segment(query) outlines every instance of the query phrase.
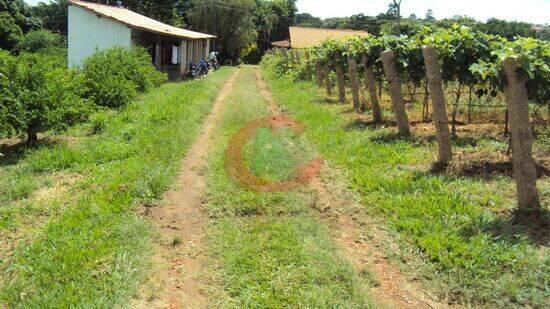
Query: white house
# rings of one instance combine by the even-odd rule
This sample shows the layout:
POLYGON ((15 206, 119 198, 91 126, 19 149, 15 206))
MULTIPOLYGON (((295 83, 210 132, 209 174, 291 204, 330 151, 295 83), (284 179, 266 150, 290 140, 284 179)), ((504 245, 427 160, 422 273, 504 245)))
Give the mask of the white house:
POLYGON ((69 66, 80 66, 85 59, 97 51, 117 46, 126 47, 137 45, 145 47, 149 52, 153 63, 158 70, 168 73, 171 79, 178 79, 185 75, 189 69, 188 64, 207 58, 210 51, 211 41, 215 36, 179 28, 168 25, 123 8, 81 1, 75 0, 69 0, 68 17, 68 58, 69 66))

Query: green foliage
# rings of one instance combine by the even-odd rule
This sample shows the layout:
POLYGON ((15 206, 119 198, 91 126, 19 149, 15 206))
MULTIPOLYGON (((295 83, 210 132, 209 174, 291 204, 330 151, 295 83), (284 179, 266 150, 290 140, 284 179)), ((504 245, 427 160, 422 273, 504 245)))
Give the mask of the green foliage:
POLYGON ((31 8, 35 16, 39 18, 43 21, 43 28, 62 35, 66 36, 68 32, 68 18, 59 18, 60 16, 64 16, 68 15, 68 0, 53 0, 49 1, 41 1, 36 5, 31 8))
POLYGON ((11 307, 46 308, 84 307, 89 308, 108 308, 126 306, 140 289, 139 284, 148 272, 153 234, 147 219, 136 213, 137 206, 160 196, 169 187, 180 167, 180 160, 186 153, 200 130, 201 123, 210 110, 219 91, 234 70, 223 68, 207 79, 182 83, 165 84, 119 111, 115 111, 105 125, 101 134, 88 136, 86 126, 76 141, 29 150, 18 165, 26 174, 18 177, 17 184, 13 180, 15 172, 7 171, 0 179, 0 203, 4 202, 5 191, 14 199, 34 193, 30 180, 41 180, 53 171, 80 175, 78 183, 70 187, 70 191, 58 197, 61 202, 52 197, 38 203, 39 210, 32 214, 25 213, 27 208, 12 200, 0 205, 0 229, 9 224, 11 229, 29 229, 29 240, 13 251, 13 257, 3 269, 2 286, 0 290, 0 303, 11 307), (65 206, 55 208, 58 203, 65 206))
MULTIPOLYGON (((541 103, 548 103, 550 96, 549 77, 550 61, 550 46, 548 42, 530 38, 518 38, 514 41, 509 41, 502 37, 482 33, 471 28, 455 23, 445 28, 428 25, 421 28, 412 36, 370 36, 365 38, 355 37, 345 42, 327 40, 312 50, 315 59, 332 66, 338 61, 345 64, 346 57, 352 56, 360 63, 363 55, 368 56, 368 65, 374 70, 377 80, 384 80, 384 74, 380 54, 386 50, 393 50, 397 67, 403 82, 419 86, 425 82, 425 70, 422 49, 422 45, 431 45, 437 48, 442 67, 443 82, 469 86, 475 90, 478 96, 487 95, 495 96, 504 90, 505 78, 502 73, 501 62, 507 57, 518 58, 521 67, 520 72, 525 78, 529 95, 529 99, 541 103)), ((274 70, 280 75, 289 75, 302 80, 301 68, 285 62, 279 62, 274 58, 265 63, 267 71, 274 70)))
POLYGON ((133 100, 137 94, 149 91, 151 88, 157 86, 166 81, 166 75, 158 72, 153 66, 145 49, 139 48, 126 49, 124 48, 116 47, 111 49, 100 51, 85 60, 82 71, 85 78, 86 90, 85 95, 90 98, 99 106, 112 107, 119 107, 127 104, 133 100))
POLYGON ((536 34, 532 24, 523 22, 502 20, 495 18, 490 18, 485 24, 481 24, 478 26, 478 30, 490 34, 501 36, 509 40, 513 40, 519 37, 530 37, 534 38, 536 34))
POLYGON ((66 69, 65 59, 39 54, 32 54, 24 53, 17 57, 3 57, 2 64, 0 68, 2 83, 0 102, 0 114, 3 121, 3 134, 9 136, 14 134, 27 133, 28 143, 36 143, 36 133, 51 129, 58 130, 64 130, 69 126, 85 119, 87 114, 90 110, 89 104, 81 98, 83 81, 76 71, 66 69))
POLYGON ((195 26, 195 28, 207 33, 213 33, 220 36, 221 52, 221 58, 227 58, 235 60, 239 57, 242 50, 256 41, 258 35, 256 31, 254 10, 256 9, 256 3, 252 0, 234 0, 226 1, 221 6, 217 0, 194 0, 192 3, 193 7, 189 13, 190 22, 195 26))
POLYGON ((470 70, 471 66, 481 59, 485 61, 493 61, 491 54, 491 45, 493 41, 499 42, 503 39, 473 31, 471 28, 455 24, 451 27, 446 29, 440 28, 433 30, 425 30, 420 36, 422 43, 432 45, 437 48, 442 64, 442 76, 444 81, 448 82, 456 80, 462 84, 472 85, 476 82, 476 78, 472 74, 470 70))
POLYGON ((22 0, 0 0, 0 48, 11 50, 16 44, 23 34, 29 31, 39 29, 41 26, 41 22, 39 18, 34 17, 33 13, 29 6, 22 0))
POLYGON ((275 76, 284 76, 292 80, 298 81, 299 80, 305 80, 306 76, 306 65, 305 61, 300 64, 293 62, 290 58, 281 57, 280 55, 266 54, 262 59, 261 66, 267 70, 268 74, 275 76))
POLYGON ((65 37, 47 30, 38 30, 36 31, 32 31, 26 34, 19 42, 16 47, 17 51, 22 52, 36 52, 42 50, 56 48, 62 48, 66 47, 65 37))
POLYGON ((0 12, 0 48, 10 50, 14 48, 22 37, 23 33, 20 27, 16 23, 15 19, 6 12, 0 12))

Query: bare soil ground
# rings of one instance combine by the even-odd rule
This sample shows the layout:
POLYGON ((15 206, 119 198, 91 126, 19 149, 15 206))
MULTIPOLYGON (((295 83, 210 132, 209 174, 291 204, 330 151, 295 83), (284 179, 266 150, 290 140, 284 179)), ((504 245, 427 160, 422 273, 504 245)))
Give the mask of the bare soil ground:
POLYGON ((203 241, 205 227, 208 221, 207 215, 202 208, 205 201, 205 179, 204 170, 206 166, 206 158, 212 134, 220 118, 219 113, 227 95, 231 92, 235 80, 239 71, 236 71, 220 92, 210 114, 205 120, 200 134, 190 149, 182 164, 181 170, 177 179, 175 188, 165 194, 166 205, 159 207, 151 207, 145 206, 142 210, 144 215, 149 216, 153 221, 161 235, 153 258, 154 270, 150 279, 142 289, 141 294, 133 306, 139 308, 206 308, 208 304, 199 275, 205 259, 203 241))
MULTIPOLYGON (((382 232, 377 233, 375 226, 365 227, 366 223, 357 219, 352 214, 362 207, 353 196, 345 187, 343 183, 336 181, 328 181, 334 171, 329 167, 325 167, 318 177, 313 178, 309 185, 314 194, 313 208, 318 211, 320 218, 327 222, 334 232, 334 239, 352 265, 359 276, 366 272, 374 275, 371 284, 375 287, 370 290, 378 305, 394 308, 445 308, 449 307, 444 303, 434 301, 430 295, 422 289, 418 283, 411 280, 401 273, 399 269, 387 261, 387 256, 383 250, 382 242, 386 240, 382 232), (370 239, 365 234, 367 230, 375 234, 370 239)), ((256 79, 262 96, 267 100, 269 113, 277 115, 281 112, 261 75, 258 69, 256 79)))

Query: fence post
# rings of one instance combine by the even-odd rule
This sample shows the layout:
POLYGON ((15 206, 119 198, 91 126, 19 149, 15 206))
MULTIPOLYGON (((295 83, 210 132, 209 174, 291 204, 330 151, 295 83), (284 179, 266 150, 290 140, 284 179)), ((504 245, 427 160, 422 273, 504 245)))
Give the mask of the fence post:
POLYGON ((330 68, 328 64, 327 63, 324 67, 325 86, 326 88, 327 95, 330 97, 332 96, 332 87, 330 79, 330 68))
POLYGON ((353 102, 353 105, 355 112, 359 112, 360 107, 359 86, 357 71, 357 65, 356 60, 352 57, 348 56, 348 63, 349 71, 351 86, 353 102))
POLYGON ((536 183, 537 176, 536 171, 535 162, 532 156, 532 133, 530 128, 530 124, 527 93, 525 82, 517 74, 518 65, 513 58, 506 58, 502 64, 507 82, 505 89, 505 98, 509 112, 510 129, 511 133, 513 166, 516 183, 518 199, 518 205, 520 212, 540 211, 541 207, 536 183))
POLYGON ((433 110, 433 118, 437 132, 439 150, 438 163, 444 166, 448 165, 452 158, 452 151, 445 100, 442 83, 442 74, 437 51, 433 46, 424 46, 422 50, 425 64, 429 91, 432 100, 433 110))
POLYGON ((401 85, 398 74, 395 67, 394 58, 394 53, 390 50, 382 53, 381 56, 383 63, 384 70, 389 83, 390 92, 391 100, 395 115, 399 133, 401 135, 410 135, 410 130, 409 125, 402 94, 401 85))
POLYGON ((316 64, 317 83, 317 84, 320 89, 323 85, 323 67, 321 61, 317 61, 316 64))
POLYGON ((376 87, 376 83, 372 69, 368 64, 368 56, 363 54, 363 62, 365 69, 365 74, 367 87, 369 94, 373 116, 374 123, 378 123, 382 122, 382 118, 380 105, 376 87))
POLYGON ((334 60, 336 60, 335 69, 337 77, 339 96, 339 101, 340 103, 344 103, 346 102, 345 91, 345 81, 344 70, 341 56, 339 56, 334 60))

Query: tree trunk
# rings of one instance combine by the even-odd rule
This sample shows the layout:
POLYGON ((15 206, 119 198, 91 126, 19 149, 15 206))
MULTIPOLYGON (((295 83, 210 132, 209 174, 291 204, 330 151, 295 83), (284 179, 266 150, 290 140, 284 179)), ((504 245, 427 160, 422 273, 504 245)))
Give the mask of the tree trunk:
POLYGON ((336 64, 335 67, 337 78, 339 97, 339 101, 340 103, 344 103, 346 102, 345 91, 345 82, 344 69, 342 64, 338 59, 336 64))
POLYGON ((353 105, 355 112, 359 112, 360 110, 359 84, 357 72, 357 64, 354 58, 352 57, 348 57, 348 63, 349 71, 351 86, 353 101, 353 105))
POLYGON ((518 66, 516 62, 513 58, 507 58, 502 64, 507 81, 505 89, 505 98, 509 111, 512 146, 513 166, 517 189, 519 211, 524 212, 541 211, 541 207, 536 182, 537 178, 535 162, 532 156, 532 133, 529 124, 530 124, 527 93, 525 82, 516 73, 518 66))
POLYGON ((374 76, 373 70, 368 64, 368 58, 365 54, 363 57, 363 61, 365 69, 365 72, 367 87, 369 94, 373 116, 374 123, 378 123, 382 122, 382 118, 379 98, 377 94, 376 83, 374 76))
POLYGON ((332 85, 330 79, 330 68, 328 64, 326 65, 325 65, 324 69, 325 85, 327 94, 330 98, 332 95, 332 85))
POLYGON ((37 144, 38 142, 37 132, 36 131, 33 125, 29 125, 26 131, 27 135, 27 139, 26 142, 27 146, 33 146, 37 144))
POLYGON ((442 82, 442 75, 437 52, 435 48, 430 46, 424 46, 422 51, 423 53, 426 70, 427 82, 433 106, 433 118, 437 133, 437 137, 439 148, 438 163, 442 165, 448 165, 452 158, 452 154, 451 141, 449 132, 448 121, 442 82))
POLYGON ((320 89, 323 85, 323 67, 321 62, 317 60, 316 65, 317 83, 317 84, 320 89))
POLYGON ((395 67, 393 51, 386 51, 381 54, 381 56, 385 73, 389 83, 390 92, 391 100, 394 111, 396 118, 398 129, 400 135, 409 135, 410 131, 407 114, 406 113, 399 77, 395 67))

